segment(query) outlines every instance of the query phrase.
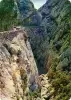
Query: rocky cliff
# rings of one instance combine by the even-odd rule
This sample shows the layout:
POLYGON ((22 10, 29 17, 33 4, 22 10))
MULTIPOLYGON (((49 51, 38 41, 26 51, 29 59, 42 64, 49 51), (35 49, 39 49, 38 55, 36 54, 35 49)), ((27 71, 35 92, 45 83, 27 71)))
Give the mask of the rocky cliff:
POLYGON ((38 87, 37 82, 36 84, 36 80, 38 76, 38 72, 34 58, 31 48, 31 47, 28 41, 28 37, 26 33, 26 32, 21 29, 14 29, 14 30, 2 32, 0 32, 0 99, 3 100, 28 100, 26 99, 30 100, 31 99, 26 98, 26 94, 30 91, 29 90, 33 91, 37 89, 38 87))

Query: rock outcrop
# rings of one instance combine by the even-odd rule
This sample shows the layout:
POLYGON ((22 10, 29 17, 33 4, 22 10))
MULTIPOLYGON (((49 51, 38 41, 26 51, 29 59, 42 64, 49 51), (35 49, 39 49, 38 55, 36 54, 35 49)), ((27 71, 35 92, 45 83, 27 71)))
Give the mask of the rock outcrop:
MULTIPOLYGON (((53 90, 49 87, 51 87, 51 83, 50 85, 49 80, 47 74, 42 74, 41 77, 41 87, 42 85, 41 90, 41 100, 49 100, 52 96, 54 90, 53 90)), ((53 100, 52 98, 51 100, 53 100)))
POLYGON ((33 91, 37 89, 38 87, 38 86, 36 82, 37 76, 38 78, 38 73, 36 65, 33 54, 31 48, 31 47, 28 41, 28 37, 26 33, 26 32, 21 29, 13 29, 15 30, 4 32, 0 32, 0 100, 27 100, 26 95, 26 93, 28 93, 31 86, 31 92, 33 89, 33 91))

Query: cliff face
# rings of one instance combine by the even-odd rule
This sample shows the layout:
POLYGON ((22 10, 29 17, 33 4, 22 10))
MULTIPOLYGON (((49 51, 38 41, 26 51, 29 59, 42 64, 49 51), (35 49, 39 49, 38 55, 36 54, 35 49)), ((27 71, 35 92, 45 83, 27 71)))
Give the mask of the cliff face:
POLYGON ((41 8, 40 9, 41 14, 42 12, 43 17, 42 26, 44 26, 46 30, 47 34, 47 38, 49 42, 49 55, 51 52, 53 56, 55 56, 54 54, 59 57, 59 61, 56 69, 60 69, 61 67, 61 70, 66 70, 70 71, 70 67, 69 63, 71 63, 71 58, 70 60, 66 60, 69 58, 70 52, 69 52, 71 44, 70 38, 71 36, 71 31, 70 33, 71 29, 71 9, 70 11, 71 7, 71 3, 67 0, 60 1, 56 0, 50 0, 50 1, 48 0, 46 4, 41 8), (65 61, 67 61, 66 63, 65 65, 65 61), (69 54, 67 53, 68 51, 69 53, 69 54), (47 12, 48 10, 48 14, 47 12))
POLYGON ((24 30, 18 29, 20 30, 14 30, 6 32, 0 32, 0 99, 3 100, 27 100, 27 99, 25 95, 29 92, 29 88, 32 91, 36 90, 38 86, 36 82, 36 79, 38 75, 38 73, 35 61, 34 62, 34 57, 29 43, 28 41, 28 37, 24 30))

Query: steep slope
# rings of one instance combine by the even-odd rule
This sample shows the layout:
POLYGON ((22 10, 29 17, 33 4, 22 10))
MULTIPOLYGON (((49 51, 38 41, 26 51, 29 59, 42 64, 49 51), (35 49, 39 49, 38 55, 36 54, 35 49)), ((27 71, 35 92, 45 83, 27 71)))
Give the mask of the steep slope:
POLYGON ((28 97, 27 93, 30 93, 28 92, 33 91, 37 89, 38 87, 37 80, 35 79, 38 79, 38 72, 34 58, 30 45, 28 41, 28 37, 26 33, 21 29, 14 29, 14 30, 2 32, 0 32, 0 98, 1 100, 30 100, 30 98, 28 99, 28 97))
MULTIPOLYGON (((61 61, 69 57, 69 55, 68 55, 64 57, 64 56, 68 50, 70 50, 71 43, 70 39, 71 35, 70 31, 71 29, 71 5, 69 1, 67 0, 60 1, 56 0, 51 1, 53 0, 48 1, 50 0, 48 0, 46 4, 41 8, 40 9, 41 14, 42 12, 43 18, 42 24, 45 28, 47 33, 47 38, 49 42, 49 50, 53 51, 60 57, 61 61), (45 12, 49 11, 48 12, 48 13, 45 12)), ((67 67, 65 64, 66 68, 64 66, 64 71, 65 69, 70 71, 70 65, 68 65, 68 70, 67 67)), ((63 64, 61 67, 62 69, 63 64)))

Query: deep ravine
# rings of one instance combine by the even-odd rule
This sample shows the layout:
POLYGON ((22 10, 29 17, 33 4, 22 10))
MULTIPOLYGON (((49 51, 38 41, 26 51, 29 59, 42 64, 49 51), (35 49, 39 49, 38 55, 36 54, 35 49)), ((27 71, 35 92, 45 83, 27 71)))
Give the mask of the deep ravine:
POLYGON ((3 1, 0 4, 1 4, 0 9, 0 31, 4 32, 0 32, 0 99, 5 100, 69 100, 71 97, 71 3, 67 0, 47 0, 46 2, 40 9, 36 10, 33 4, 30 0, 17 0, 17 2, 11 1, 12 2, 7 1, 7 3, 3 1), (4 31, 9 29, 11 31, 4 31), (6 7, 2 8, 4 4, 5 6, 6 7), (17 27, 19 25, 22 27, 17 27), (2 12, 6 11, 5 12, 5 13, 2 12))

